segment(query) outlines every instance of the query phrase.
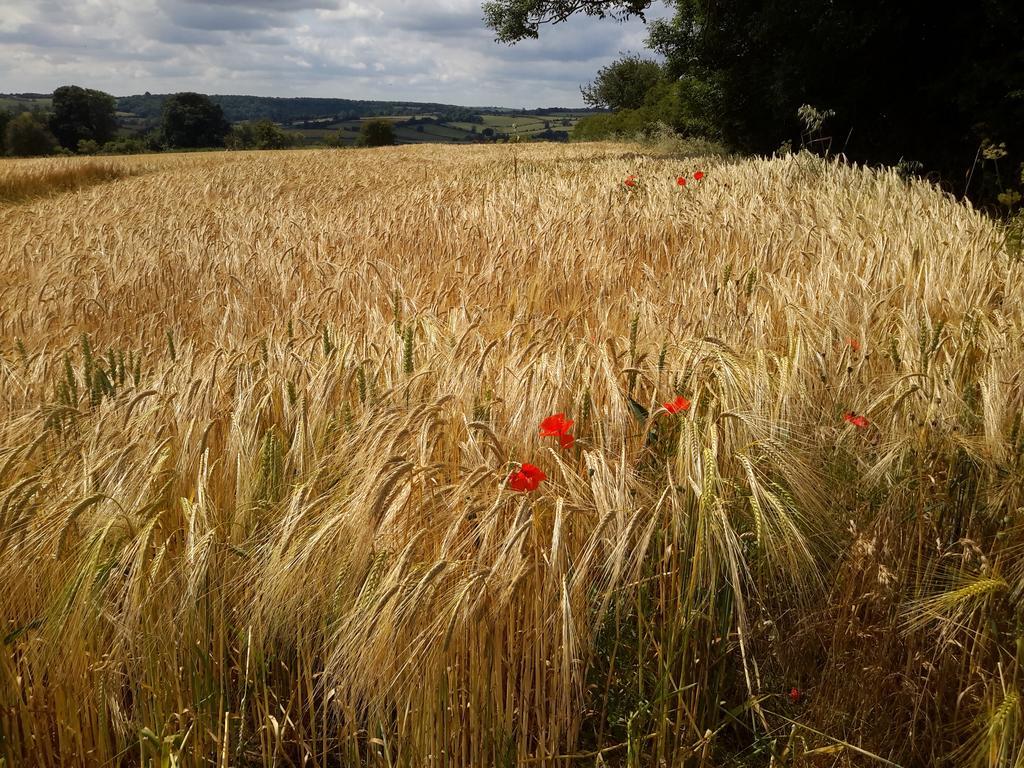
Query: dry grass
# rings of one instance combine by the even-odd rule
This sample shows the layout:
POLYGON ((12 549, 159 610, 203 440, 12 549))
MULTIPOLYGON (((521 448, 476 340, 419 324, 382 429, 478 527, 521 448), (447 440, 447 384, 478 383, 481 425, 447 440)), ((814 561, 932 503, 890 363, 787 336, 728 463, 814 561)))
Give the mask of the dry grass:
POLYGON ((140 172, 140 168, 116 161, 87 161, 70 159, 48 160, 6 161, 0 162, 0 204, 20 202, 32 198, 55 193, 66 192, 119 179, 140 172))
POLYGON ((741 162, 653 159, 615 145, 396 148, 114 160, 125 179, 0 210, 0 763, 10 766, 203 765, 808 765, 861 764, 1019 766, 1024 758, 1020 696, 1024 597, 1024 431, 1020 427, 1024 277, 991 222, 923 185, 801 156, 741 162), (576 419, 576 446, 566 453, 537 435, 540 418, 559 410, 576 419), (529 496, 502 487, 513 461, 539 464, 549 479, 529 496), (657 407, 679 393, 694 403, 680 418, 657 407), (701 167, 706 179, 679 190, 674 177, 701 167), (869 417, 866 430, 843 421, 848 410, 869 417))

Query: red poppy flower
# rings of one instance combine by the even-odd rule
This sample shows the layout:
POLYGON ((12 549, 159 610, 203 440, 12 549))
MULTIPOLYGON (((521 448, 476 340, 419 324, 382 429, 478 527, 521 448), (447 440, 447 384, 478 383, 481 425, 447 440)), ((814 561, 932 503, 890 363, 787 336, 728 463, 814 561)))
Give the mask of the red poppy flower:
POLYGON ((680 412, 689 410, 691 406, 691 401, 681 395, 672 400, 673 401, 663 403, 663 406, 668 413, 672 414, 676 414, 680 412))
POLYGON ((844 420, 856 427, 860 429, 866 429, 870 423, 866 417, 857 415, 852 411, 844 414, 844 420))
POLYGON ((637 183, 635 175, 630 175, 625 181, 624 183, 626 186, 631 188, 636 186, 637 183))
POLYGON ((703 178, 704 174, 702 171, 698 171, 694 172, 693 177, 695 181, 699 181, 703 178))
POLYGON ((796 687, 792 687, 788 695, 791 702, 795 704, 799 702, 802 696, 801 692, 796 687))
POLYGON ((528 463, 522 463, 520 470, 510 473, 508 480, 508 487, 512 490, 518 492, 531 492, 537 489, 542 481, 546 479, 546 474, 536 466, 528 463))
POLYGON ((566 434, 570 430, 575 421, 566 419, 564 413, 559 412, 548 417, 542 420, 540 424, 540 436, 545 437, 558 436, 566 434))
POLYGON ((861 348, 860 342, 855 338, 850 337, 847 341, 849 347, 855 352, 859 352, 861 348))
POLYGON ((677 178, 676 182, 678 186, 685 186, 687 182, 685 176, 681 176, 677 178))
POLYGON ((566 419, 564 413, 560 412, 546 418, 540 423, 540 435, 543 437, 558 437, 559 441, 560 447, 565 450, 572 448, 574 444, 574 437, 569 431, 574 424, 573 420, 566 419))

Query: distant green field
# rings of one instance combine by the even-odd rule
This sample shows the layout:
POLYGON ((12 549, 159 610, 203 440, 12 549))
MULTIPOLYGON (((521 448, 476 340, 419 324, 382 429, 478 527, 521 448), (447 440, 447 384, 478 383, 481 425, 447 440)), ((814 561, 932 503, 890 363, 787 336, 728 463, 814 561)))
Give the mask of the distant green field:
POLYGON ((0 109, 14 112, 31 111, 34 109, 47 109, 51 106, 52 100, 50 97, 32 97, 26 98, 8 95, 0 96, 0 109))
POLYGON ((469 131, 463 130, 447 125, 424 125, 422 133, 424 135, 434 136, 458 140, 463 140, 469 131))
MULTIPOLYGON (((436 143, 459 143, 485 140, 495 134, 502 136, 516 136, 531 138, 547 130, 569 132, 585 113, 562 112, 553 114, 481 114, 482 122, 456 121, 448 122, 407 124, 411 120, 438 119, 435 115, 424 114, 415 116, 401 115, 380 117, 395 124, 396 141, 405 144, 436 143), (490 128, 489 134, 483 133, 490 128)), ((325 121, 313 127, 283 126, 288 130, 298 133, 310 144, 336 135, 340 130, 342 139, 347 144, 354 144, 362 123, 371 117, 334 122, 325 121)))
MULTIPOLYGON (((304 144, 319 144, 330 138, 352 145, 356 142, 362 122, 369 119, 383 119, 394 123, 397 142, 405 144, 436 143, 466 143, 518 137, 524 139, 540 138, 545 131, 568 132, 587 112, 562 111, 547 113, 516 113, 494 109, 482 109, 477 112, 469 108, 438 105, 413 105, 396 103, 392 105, 397 114, 374 117, 355 117, 350 110, 338 108, 336 113, 324 113, 322 117, 305 113, 299 121, 280 117, 277 123, 284 130, 300 135, 304 144), (409 108, 417 106, 427 107, 422 112, 409 108)), ((119 100, 118 118, 118 135, 122 137, 145 134, 159 129, 159 102, 150 103, 157 97, 126 97, 119 100)), ((52 97, 42 94, 2 94, 0 98, 0 110, 15 112, 30 110, 50 110, 52 97)), ((329 100, 322 104, 315 100, 308 108, 336 109, 335 101, 329 100)), ((277 106, 277 101, 253 97, 249 100, 257 107, 267 101, 277 106)), ((252 108, 246 115, 242 120, 256 120, 258 115, 252 108)), ((343 102, 343 105, 358 105, 358 102, 343 102)), ((373 102, 379 110, 383 103, 373 102)), ((299 100, 305 105, 309 100, 299 100)))

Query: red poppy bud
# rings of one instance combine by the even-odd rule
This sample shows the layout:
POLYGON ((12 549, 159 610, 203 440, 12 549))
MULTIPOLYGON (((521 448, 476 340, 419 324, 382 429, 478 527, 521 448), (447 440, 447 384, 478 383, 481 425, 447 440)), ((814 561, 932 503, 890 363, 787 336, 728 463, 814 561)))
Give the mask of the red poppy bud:
POLYGON ((696 171, 693 175, 693 177, 695 181, 699 181, 703 178, 704 174, 702 171, 696 171))

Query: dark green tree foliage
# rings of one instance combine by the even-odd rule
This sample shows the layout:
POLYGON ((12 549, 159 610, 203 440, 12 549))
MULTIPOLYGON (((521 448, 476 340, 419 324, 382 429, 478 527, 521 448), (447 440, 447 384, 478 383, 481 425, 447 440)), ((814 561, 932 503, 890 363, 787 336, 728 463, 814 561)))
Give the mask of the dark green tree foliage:
POLYGON ((253 123, 244 123, 234 126, 226 139, 226 145, 231 149, 281 149, 293 146, 298 143, 294 134, 290 134, 284 131, 270 120, 260 120, 253 123))
POLYGON ((297 143, 295 134, 287 133, 269 120, 257 121, 254 127, 254 134, 256 146, 261 149, 282 149, 293 146, 297 143))
POLYGON ((225 145, 228 149, 235 150, 242 150, 255 148, 256 139, 253 124, 249 123, 240 123, 232 127, 229 133, 225 138, 225 145))
POLYGON ((52 101, 52 111, 49 122, 50 129, 62 147, 76 151, 81 141, 92 141, 101 145, 111 140, 115 135, 117 126, 116 115, 116 101, 113 96, 98 90, 87 89, 72 85, 58 88, 54 91, 52 101))
POLYGON ((595 80, 590 84, 580 88, 585 102, 590 106, 610 109, 616 111, 626 109, 637 109, 643 106, 648 93, 663 80, 662 66, 657 62, 634 55, 628 55, 600 69, 595 80))
MULTIPOLYGON (((278 124, 297 125, 304 121, 318 119, 332 114, 339 121, 379 116, 431 114, 443 115, 446 121, 461 122, 479 118, 473 109, 452 105, 416 102, 370 101, 324 98, 268 97, 230 95, 211 95, 210 99, 224 110, 225 117, 232 123, 268 119, 278 124)), ((160 120, 164 104, 171 96, 156 94, 118 97, 118 110, 132 114, 148 124, 160 120)))
POLYGON ((223 146, 225 138, 231 129, 224 116, 223 110, 206 96, 198 93, 185 92, 172 95, 163 104, 162 133, 165 144, 172 148, 198 148, 223 146))
POLYGON ((540 26, 547 23, 559 23, 580 12, 601 18, 608 17, 621 20, 630 16, 641 15, 651 4, 651 0, 491 0, 483 4, 485 23, 496 32, 497 38, 500 42, 513 43, 528 38, 538 38, 540 26))
MULTIPOLYGON (((984 142, 1005 143, 1010 156, 1000 161, 1008 178, 1024 158, 1024 4, 1017 0, 977 0, 937 4, 928 0, 714 0, 674 0, 675 17, 651 24, 649 45, 664 55, 683 129, 703 131, 741 151, 770 152, 787 140, 799 145, 802 128, 796 112, 804 104, 835 112, 822 133, 832 137, 831 149, 857 161, 895 163, 905 159, 922 162, 926 171, 943 179, 954 191, 981 194, 976 176, 969 189, 966 180, 984 142)), ((500 41, 512 42, 536 36, 540 22, 561 20, 568 13, 635 15, 642 12, 650 2, 587 0, 494 0, 484 4, 485 16, 500 41)))
POLYGON ((389 146, 395 144, 395 133, 391 122, 386 120, 368 120, 362 124, 358 140, 357 145, 363 147, 372 147, 389 146))
POLYGON ((673 81, 664 78, 644 93, 643 104, 634 109, 624 109, 614 112, 599 113, 583 117, 573 128, 572 135, 575 140, 597 140, 616 135, 634 137, 640 134, 658 133, 664 125, 681 134, 713 139, 721 137, 717 124, 707 121, 707 115, 687 106, 702 96, 701 83, 690 80, 673 81))
POLYGON ((52 153, 56 145, 56 140, 44 122, 32 113, 25 112, 13 118, 7 123, 4 142, 7 154, 14 156, 27 156, 46 155, 52 153))
POLYGON ((803 103, 836 112, 828 125, 834 148, 856 159, 894 164, 905 158, 921 162, 960 190, 983 141, 1005 142, 1018 161, 1024 158, 1024 3, 997 0, 937 4, 923 0, 839 0, 826 4, 804 0, 781 2, 687 0, 678 3, 675 19, 652 26, 651 44, 666 54, 672 74, 697 77, 714 85, 714 95, 694 108, 715 113, 724 138, 740 149, 762 152, 775 148, 781 139, 797 139, 801 130, 795 114, 803 103))
POLYGON ((6 134, 7 126, 14 116, 11 112, 4 110, 0 110, 0 155, 6 154, 6 134))
POLYGON ((101 154, 108 154, 125 155, 158 152, 163 149, 158 134, 152 133, 147 135, 122 137, 107 143, 101 149, 101 154))
POLYGON ((573 127, 572 134, 573 139, 579 141, 598 141, 619 136, 632 139, 652 130, 658 122, 666 122, 663 115, 655 109, 641 109, 622 110, 614 113, 605 113, 588 116, 582 119, 573 127))
POLYGON ((325 135, 323 139, 325 145, 329 147, 342 148, 348 145, 345 139, 344 131, 338 130, 325 135))

